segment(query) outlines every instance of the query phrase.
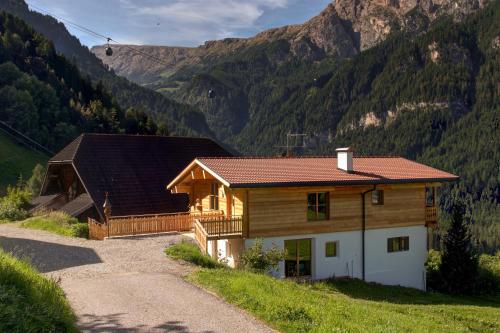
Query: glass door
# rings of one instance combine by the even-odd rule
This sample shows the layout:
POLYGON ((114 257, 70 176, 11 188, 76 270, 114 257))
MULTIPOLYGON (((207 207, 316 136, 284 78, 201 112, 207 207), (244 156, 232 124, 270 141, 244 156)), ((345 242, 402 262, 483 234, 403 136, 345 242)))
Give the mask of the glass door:
POLYGON ((299 240, 286 240, 285 243, 286 256, 285 259, 285 277, 311 276, 311 263, 312 259, 311 246, 311 239, 301 239, 299 240))

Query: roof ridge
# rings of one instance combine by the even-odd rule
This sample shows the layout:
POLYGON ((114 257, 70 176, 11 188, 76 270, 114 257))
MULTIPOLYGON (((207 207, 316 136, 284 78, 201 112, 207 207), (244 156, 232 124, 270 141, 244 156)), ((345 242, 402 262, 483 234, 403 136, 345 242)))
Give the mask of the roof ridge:
MULTIPOLYGON (((201 156, 196 159, 211 159, 215 160, 220 159, 220 160, 229 159, 229 160, 244 159, 252 160, 253 159, 281 159, 285 160, 298 159, 303 159, 324 158, 337 159, 337 156, 294 156, 290 157, 272 156, 258 156, 224 157, 207 157, 201 156)), ((407 159, 407 158, 400 156, 389 155, 385 156, 380 156, 376 155, 372 156, 362 155, 360 156, 353 156, 354 159, 359 158, 396 158, 407 159)))
POLYGON ((159 138, 180 139, 198 139, 214 141, 215 143, 215 140, 211 138, 206 137, 186 136, 173 136, 157 135, 137 134, 115 133, 83 133, 80 135, 85 136, 101 136, 116 137, 120 136, 125 137, 146 137, 159 138))

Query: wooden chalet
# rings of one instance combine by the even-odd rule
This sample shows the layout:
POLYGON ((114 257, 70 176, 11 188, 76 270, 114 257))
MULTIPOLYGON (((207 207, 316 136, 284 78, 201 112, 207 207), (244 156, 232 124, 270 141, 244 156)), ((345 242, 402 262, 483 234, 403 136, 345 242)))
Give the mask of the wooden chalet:
POLYGON ((444 182, 456 180, 457 176, 399 157, 354 157, 350 148, 338 149, 338 157, 246 158, 196 158, 166 186, 174 193, 187 193, 191 212, 203 215, 195 219, 195 238, 203 251, 234 266, 238 265, 239 255, 258 238, 262 238, 265 247, 276 246, 287 251, 287 257, 275 274, 282 277, 305 276, 315 279, 325 279, 334 276, 350 276, 387 284, 397 284, 425 289, 425 262, 428 244, 428 232, 437 222, 436 189, 444 182), (218 212, 218 216, 202 216, 207 212, 218 212))

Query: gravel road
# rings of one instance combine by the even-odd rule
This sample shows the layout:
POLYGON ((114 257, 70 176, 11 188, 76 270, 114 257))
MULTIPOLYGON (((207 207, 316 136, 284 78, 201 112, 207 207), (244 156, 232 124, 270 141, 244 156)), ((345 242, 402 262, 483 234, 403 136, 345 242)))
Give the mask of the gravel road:
POLYGON ((22 229, 10 224, 0 225, 0 246, 5 250, 19 257, 27 258, 45 275, 59 280, 78 318, 78 324, 82 332, 272 332, 272 330, 239 309, 226 303, 217 297, 184 281, 183 277, 194 269, 191 265, 177 262, 166 257, 163 251, 169 245, 180 241, 183 236, 178 234, 114 239, 95 241, 60 236, 41 231, 22 229))

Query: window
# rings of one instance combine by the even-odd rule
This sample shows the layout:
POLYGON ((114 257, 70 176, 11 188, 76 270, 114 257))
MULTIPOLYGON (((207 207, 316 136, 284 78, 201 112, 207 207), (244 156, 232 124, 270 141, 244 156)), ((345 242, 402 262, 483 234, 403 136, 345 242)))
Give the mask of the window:
POLYGON ((218 184, 216 183, 212 183, 211 186, 209 198, 210 198, 210 209, 213 210, 219 210, 219 203, 218 184))
POLYGON ((301 239, 299 240, 285 240, 285 249, 286 253, 285 260, 285 277, 310 276, 311 274, 311 262, 312 258, 311 249, 311 239, 301 239))
POLYGON ((338 241, 334 241, 330 242, 326 242, 325 247, 325 256, 328 257, 337 257, 338 255, 338 241))
POLYGON ((317 193, 308 193, 308 201, 307 216, 308 220, 327 220, 329 217, 329 211, 328 206, 329 196, 328 192, 321 192, 317 193))
POLYGON ((383 205, 384 203, 384 191, 382 190, 376 190, 372 191, 372 204, 375 205, 383 205))
POLYGON ((429 207, 435 207, 436 195, 435 187, 427 187, 425 188, 426 202, 426 206, 429 207))
POLYGON ((409 237, 407 236, 402 236, 404 237, 400 237, 388 238, 388 242, 387 244, 388 248, 388 252, 395 252, 408 251, 409 249, 409 237))

